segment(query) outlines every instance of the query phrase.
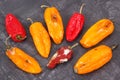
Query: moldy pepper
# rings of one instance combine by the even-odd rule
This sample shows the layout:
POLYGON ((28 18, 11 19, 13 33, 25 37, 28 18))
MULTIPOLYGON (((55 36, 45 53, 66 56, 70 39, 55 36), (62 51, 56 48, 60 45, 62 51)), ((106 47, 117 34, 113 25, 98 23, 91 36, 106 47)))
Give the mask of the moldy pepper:
POLYGON ((38 22, 34 22, 30 19, 32 18, 27 18, 27 20, 30 20, 32 24, 31 24, 29 28, 30 32, 31 35, 34 42, 36 48, 40 55, 45 58, 48 58, 50 51, 51 45, 51 41, 48 33, 42 24, 43 23, 38 22))
POLYGON ((6 27, 6 30, 9 36, 11 36, 11 37, 15 42, 19 42, 23 41, 26 37, 26 32, 22 24, 21 23, 13 14, 10 13, 6 15, 5 23, 6 27))
POLYGON ((50 7, 43 5, 40 6, 43 7, 47 7, 45 10, 44 14, 44 18, 47 25, 48 31, 51 37, 56 44, 60 44, 62 42, 64 34, 64 31, 62 19, 58 10, 56 10, 58 9, 54 7, 50 7))
POLYGON ((74 39, 75 41, 75 39, 78 35, 82 29, 84 24, 84 15, 82 13, 83 6, 86 4, 83 3, 80 9, 80 13, 77 12, 72 15, 70 19, 66 28, 66 40, 72 42, 74 39))
POLYGON ((28 73, 36 74, 41 72, 42 70, 42 69, 37 61, 38 60, 36 60, 32 57, 30 56, 22 50, 21 49, 16 47, 11 47, 10 44, 9 46, 7 42, 8 38, 6 40, 6 44, 7 48, 6 53, 7 57, 20 69, 28 73))
POLYGON ((72 57, 73 53, 72 48, 73 48, 79 44, 78 43, 74 44, 74 45, 70 47, 71 46, 64 46, 58 49, 54 55, 52 57, 47 65, 47 67, 51 69, 55 68, 57 64, 59 64, 69 61, 72 57))

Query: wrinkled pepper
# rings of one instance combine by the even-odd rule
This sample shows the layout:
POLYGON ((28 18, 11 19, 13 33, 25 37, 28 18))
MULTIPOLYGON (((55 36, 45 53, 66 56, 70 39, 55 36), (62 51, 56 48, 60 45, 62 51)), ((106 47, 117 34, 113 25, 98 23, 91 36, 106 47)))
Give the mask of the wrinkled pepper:
MULTIPOLYGON (((54 43, 59 44, 62 42, 64 34, 64 29, 63 25, 62 18, 58 10, 56 9, 58 8, 52 7, 48 7, 45 9, 44 16, 45 21, 47 25, 48 31, 50 35, 54 42, 54 43)), ((41 7, 45 7, 47 6, 42 5, 41 7)))
POLYGON ((94 48, 85 53, 82 57, 81 56, 75 64, 74 67, 74 72, 78 74, 86 74, 94 71, 100 68, 111 60, 112 56, 112 49, 116 48, 118 46, 115 45, 111 48, 105 45, 101 45, 99 46, 94 48))
POLYGON ((45 58, 48 58, 50 52, 51 46, 51 41, 48 33, 44 27, 41 22, 33 22, 29 17, 28 20, 30 20, 32 24, 30 25, 29 30, 31 35, 36 48, 40 55, 45 58))
POLYGON ((6 30, 9 36, 11 36, 12 40, 16 42, 20 42, 24 40, 26 37, 26 32, 22 24, 13 14, 9 13, 8 15, 7 13, 5 20, 6 30))
POLYGON ((80 39, 80 43, 83 47, 87 48, 91 47, 95 45, 111 34, 114 30, 114 26, 112 21, 108 19, 102 19, 100 20, 90 27, 87 31, 83 36, 81 40, 80 39))
POLYGON ((82 13, 83 6, 86 4, 83 3, 80 9, 80 13, 76 12, 72 15, 70 19, 66 28, 66 40, 71 42, 76 39, 77 35, 78 36, 82 29, 85 21, 84 22, 85 19, 83 14, 82 13))
POLYGON ((47 65, 48 68, 52 69, 56 67, 58 63, 59 64, 64 63, 69 61, 72 57, 73 56, 73 52, 72 48, 76 47, 78 44, 77 42, 76 44, 75 44, 72 46, 66 46, 60 47, 52 57, 47 65))
POLYGON ((37 60, 30 56, 22 50, 21 49, 16 47, 12 47, 7 45, 7 47, 6 54, 11 61, 20 69, 28 73, 37 74, 42 72, 42 69, 37 61, 37 60))

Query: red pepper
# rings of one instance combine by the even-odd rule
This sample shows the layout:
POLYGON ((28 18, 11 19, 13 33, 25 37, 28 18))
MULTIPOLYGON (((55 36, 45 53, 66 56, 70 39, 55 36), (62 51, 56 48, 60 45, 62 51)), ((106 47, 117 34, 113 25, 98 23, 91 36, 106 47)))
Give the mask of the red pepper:
POLYGON ((55 68, 57 64, 63 63, 66 62, 72 58, 73 53, 72 48, 73 48, 79 44, 77 43, 75 44, 74 45, 70 47, 71 46, 64 46, 58 49, 51 59, 50 60, 48 64, 47 63, 47 67, 51 69, 55 68))
POLYGON ((76 12, 72 15, 70 19, 66 28, 66 40, 72 42, 74 39, 75 41, 75 39, 78 35, 82 29, 84 24, 84 15, 82 13, 83 6, 86 4, 83 3, 80 9, 80 13, 76 12))
POLYGON ((21 23, 14 15, 9 13, 9 14, 6 15, 5 23, 6 25, 6 30, 9 36, 16 42, 20 42, 26 38, 26 32, 22 24, 21 23))

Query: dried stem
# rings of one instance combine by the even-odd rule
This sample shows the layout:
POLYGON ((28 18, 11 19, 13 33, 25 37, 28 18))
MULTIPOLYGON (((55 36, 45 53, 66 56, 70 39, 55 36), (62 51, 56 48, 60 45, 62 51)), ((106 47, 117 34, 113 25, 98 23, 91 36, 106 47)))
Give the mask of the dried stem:
POLYGON ((112 45, 111 48, 113 50, 118 47, 118 44, 114 45, 112 45))
POLYGON ((5 42, 5 44, 8 50, 9 49, 12 47, 8 44, 8 40, 12 37, 11 36, 10 34, 6 39, 5 42))
POLYGON ((27 18, 27 20, 31 22, 32 25, 33 21, 31 18, 27 18))
POLYGON ((71 49, 77 46, 78 46, 79 43, 76 43, 70 47, 71 49))
POLYGON ((40 7, 42 8, 46 7, 50 7, 46 5, 41 5, 40 7))
POLYGON ((82 13, 83 8, 85 5, 85 3, 83 3, 80 8, 80 13, 82 13))

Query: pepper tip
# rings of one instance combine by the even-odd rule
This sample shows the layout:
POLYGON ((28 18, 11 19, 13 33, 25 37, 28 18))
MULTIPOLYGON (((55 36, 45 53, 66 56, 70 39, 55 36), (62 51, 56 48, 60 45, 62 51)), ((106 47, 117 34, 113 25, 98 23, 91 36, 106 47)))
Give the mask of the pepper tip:
POLYGON ((79 71, 75 68, 74 67, 74 72, 77 73, 79 71))

